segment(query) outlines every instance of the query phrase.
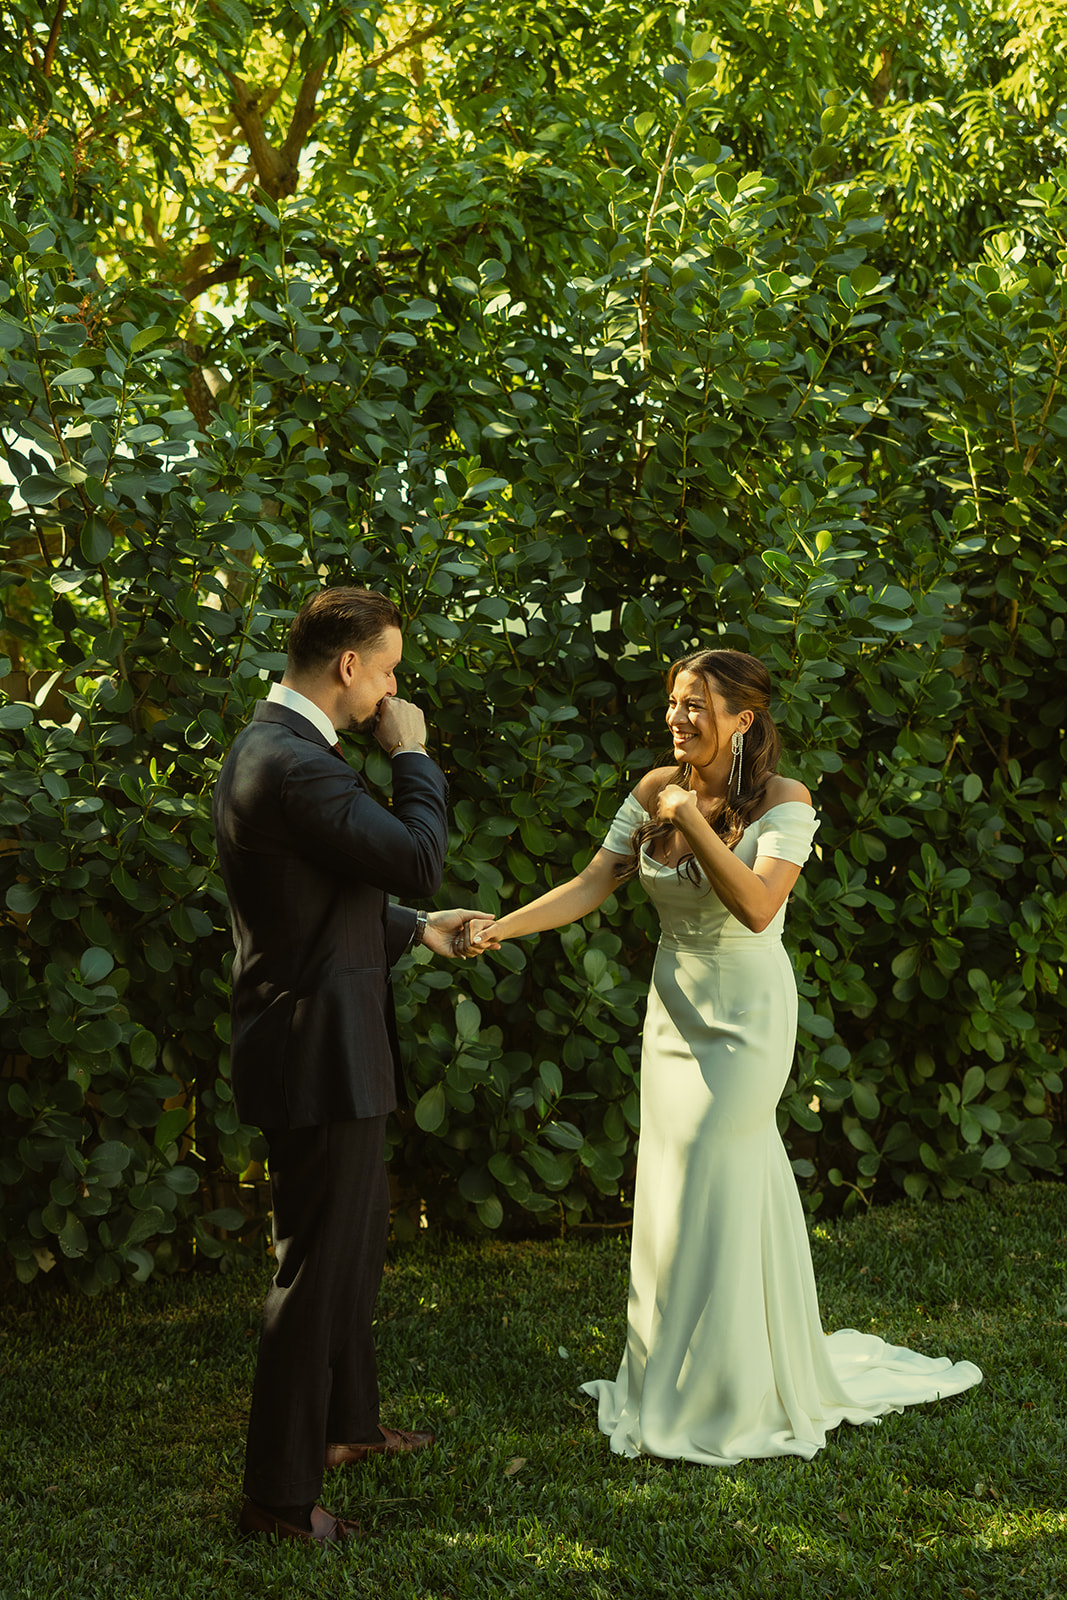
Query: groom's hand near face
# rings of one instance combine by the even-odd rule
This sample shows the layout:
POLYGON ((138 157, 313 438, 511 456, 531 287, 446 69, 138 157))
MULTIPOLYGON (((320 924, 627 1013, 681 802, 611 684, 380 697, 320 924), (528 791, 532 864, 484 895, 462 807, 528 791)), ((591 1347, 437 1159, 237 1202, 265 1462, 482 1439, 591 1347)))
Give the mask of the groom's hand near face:
POLYGON ((374 736, 385 753, 390 756, 412 750, 425 752, 427 729, 425 715, 417 705, 391 695, 384 698, 379 705, 373 729, 374 736))

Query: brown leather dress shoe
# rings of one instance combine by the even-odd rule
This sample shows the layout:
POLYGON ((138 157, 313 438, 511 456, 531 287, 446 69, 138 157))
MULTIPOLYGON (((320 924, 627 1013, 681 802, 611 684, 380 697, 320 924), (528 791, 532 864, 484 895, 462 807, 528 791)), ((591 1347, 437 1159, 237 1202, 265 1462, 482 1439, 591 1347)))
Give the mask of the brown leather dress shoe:
POLYGON ((338 1543, 361 1533, 358 1523, 337 1517, 316 1504, 311 1511, 311 1529, 307 1530, 278 1517, 246 1498, 243 1503, 238 1520, 238 1528, 241 1533, 247 1535, 264 1533, 277 1540, 292 1540, 312 1542, 322 1546, 338 1543))
POLYGON ((325 1468, 356 1464, 375 1456, 414 1452, 425 1448, 434 1442, 435 1436, 432 1431, 399 1430, 382 1426, 380 1430, 383 1436, 381 1442, 363 1443, 339 1443, 327 1444, 325 1456, 325 1468))

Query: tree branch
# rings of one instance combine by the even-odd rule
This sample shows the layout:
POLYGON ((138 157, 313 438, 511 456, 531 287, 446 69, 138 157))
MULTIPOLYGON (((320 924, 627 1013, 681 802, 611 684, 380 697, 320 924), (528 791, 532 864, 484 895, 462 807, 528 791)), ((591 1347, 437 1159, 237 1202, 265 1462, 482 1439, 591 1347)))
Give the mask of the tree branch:
POLYGON ((326 70, 326 62, 317 67, 310 69, 301 83, 288 132, 282 146, 282 156, 293 175, 295 189, 296 169, 304 143, 315 120, 315 109, 316 101, 326 70))
POLYGON ((315 121, 317 97, 328 66, 325 61, 306 73, 300 85, 289 129, 280 150, 270 143, 264 123, 264 114, 277 96, 264 96, 264 104, 236 74, 227 74, 234 92, 234 112, 244 134, 263 189, 274 201, 293 193, 297 187, 299 158, 308 134, 315 121))
POLYGON ((206 433, 217 412, 216 400, 206 379, 201 361, 199 348, 189 340, 181 339, 178 347, 193 366, 188 382, 182 386, 186 401, 200 431, 206 433))
MULTIPOLYGON (((299 158, 316 117, 316 105, 329 62, 325 60, 305 73, 298 90, 290 124, 280 148, 273 145, 267 135, 264 118, 280 91, 276 89, 259 97, 238 74, 228 73, 227 77, 234 94, 233 110, 247 141, 262 189, 275 201, 295 192, 298 181, 299 158)), ((363 64, 363 70, 376 69, 394 57, 414 48, 442 31, 464 9, 460 3, 432 22, 411 32, 395 44, 363 64)))
MULTIPOLYGON (((215 157, 216 168, 227 163, 240 145, 247 142, 240 127, 235 107, 232 103, 228 113, 212 120, 211 126, 217 139, 229 141, 215 157)), ((271 111, 282 93, 291 74, 295 59, 295 48, 290 54, 284 73, 271 87, 255 96, 262 119, 271 111)))
POLYGON ((237 178, 231 183, 228 193, 236 194, 247 185, 255 180, 256 170, 254 163, 249 162, 244 168, 237 178))
POLYGON ((50 75, 58 43, 61 21, 67 5, 67 0, 59 0, 56 12, 53 19, 41 69, 44 75, 50 75))
POLYGON ((245 82, 235 74, 226 74, 234 92, 234 112, 245 136, 263 188, 272 198, 277 199, 294 187, 286 188, 285 184, 290 175, 267 136, 258 99, 245 82))
MULTIPOLYGON (((216 285, 237 280, 253 269, 244 257, 231 257, 210 271, 198 272, 183 283, 180 291, 185 301, 191 301, 207 289, 216 285)), ((394 250, 382 250, 375 258, 374 264, 403 265, 420 259, 422 251, 414 247, 394 250)), ((339 259, 339 250, 318 242, 315 246, 323 260, 335 262, 339 259)), ((203 245, 193 252, 186 264, 187 271, 196 266, 198 258, 203 260, 210 251, 210 245, 203 245)), ((370 265, 370 257, 361 251, 349 258, 360 265, 370 265)), ((287 255, 286 261, 293 259, 287 255)))
POLYGON ((246 269, 244 257, 231 257, 210 271, 199 273, 182 285, 181 294, 186 301, 191 301, 207 289, 218 284, 234 281, 242 276, 246 269))
POLYGON ((461 14, 464 5, 458 3, 445 15, 410 34, 375 57, 364 63, 362 70, 372 70, 376 69, 397 55, 411 49, 442 32, 448 23, 461 14))

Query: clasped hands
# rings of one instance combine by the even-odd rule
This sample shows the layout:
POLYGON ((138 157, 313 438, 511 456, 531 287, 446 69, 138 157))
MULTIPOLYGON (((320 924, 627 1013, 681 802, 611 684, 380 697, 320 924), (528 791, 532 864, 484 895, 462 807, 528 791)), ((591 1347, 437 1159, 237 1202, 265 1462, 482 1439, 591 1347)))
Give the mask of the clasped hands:
POLYGON ((465 958, 499 946, 499 942, 486 933, 495 920, 491 914, 480 910, 459 909, 429 913, 427 917, 422 936, 422 943, 436 955, 465 958))

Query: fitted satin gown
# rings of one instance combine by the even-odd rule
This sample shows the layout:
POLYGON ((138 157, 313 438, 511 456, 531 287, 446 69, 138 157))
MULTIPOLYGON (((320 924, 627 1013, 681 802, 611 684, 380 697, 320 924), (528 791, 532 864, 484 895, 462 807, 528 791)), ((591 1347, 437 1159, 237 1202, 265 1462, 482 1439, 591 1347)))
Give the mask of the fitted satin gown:
MULTIPOLYGON (((582 1385, 598 1402, 598 1423, 616 1453, 686 1459, 715 1466, 777 1455, 813 1456, 839 1422, 865 1423, 904 1406, 957 1393, 982 1380, 974 1364, 928 1357, 851 1330, 823 1334, 803 1208, 774 1114, 793 1061, 797 1019, 796 981, 781 939, 785 906, 759 935, 742 926, 708 887, 643 855, 639 873, 662 922, 644 1030, 641 1075, 641 1127, 634 1207, 627 1340, 618 1376, 582 1385)), ((764 855, 804 865, 818 824, 811 806, 788 801, 748 826, 734 853, 749 866, 764 855)), ((648 817, 630 795, 605 839, 605 848, 627 854, 633 829, 648 817)))

